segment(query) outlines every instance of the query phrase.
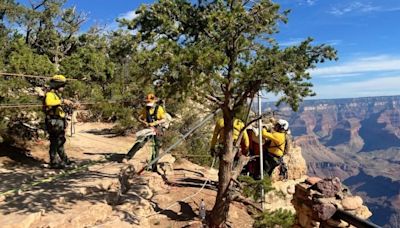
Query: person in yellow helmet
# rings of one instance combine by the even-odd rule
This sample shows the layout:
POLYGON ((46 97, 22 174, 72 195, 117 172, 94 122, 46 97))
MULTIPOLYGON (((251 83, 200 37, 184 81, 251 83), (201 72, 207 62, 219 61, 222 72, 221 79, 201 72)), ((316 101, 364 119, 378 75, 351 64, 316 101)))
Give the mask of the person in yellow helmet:
MULTIPOLYGON (((138 151, 144 146, 146 142, 152 139, 154 143, 153 151, 152 153, 151 160, 159 156, 159 149, 160 145, 159 138, 162 134, 162 125, 166 120, 166 113, 163 107, 157 103, 158 99, 154 94, 151 93, 146 96, 145 101, 145 106, 141 112, 138 118, 141 123, 147 128, 151 128, 153 130, 146 134, 142 137, 137 137, 136 142, 133 146, 129 151, 127 155, 127 159, 131 159, 136 153, 138 151)), ((152 171, 156 171, 157 167, 157 162, 152 167, 152 171)))
POLYGON ((268 140, 266 148, 267 150, 265 154, 265 169, 270 176, 276 167, 282 163, 282 158, 285 153, 286 141, 286 136, 289 127, 289 123, 286 120, 280 119, 274 124, 274 127, 271 132, 268 132, 266 128, 263 128, 262 133, 263 139, 268 140))
MULTIPOLYGON (((224 141, 224 136, 223 132, 224 126, 224 120, 225 119, 221 118, 217 120, 214 130, 213 135, 211 142, 211 146, 210 151, 213 156, 220 153, 220 148, 221 148, 224 141), (217 144, 218 141, 218 146, 217 144)), ((233 125, 233 138, 235 143, 237 141, 241 131, 244 130, 245 124, 240 119, 236 118, 234 118, 233 125)), ((248 131, 244 131, 241 143, 241 148, 240 153, 246 155, 248 151, 250 142, 249 143, 249 138, 247 132, 248 131)))
POLYGON ((50 144, 49 154, 50 158, 50 168, 61 168, 68 167, 71 163, 66 154, 64 149, 64 145, 66 140, 65 136, 66 122, 66 114, 64 108, 65 105, 73 105, 73 102, 62 98, 61 94, 64 90, 66 84, 66 80, 65 76, 61 75, 54 75, 50 81, 50 90, 45 95, 44 100, 44 104, 45 120, 46 128, 49 134, 50 144), (57 155, 58 155, 61 162, 58 162, 57 155))
POLYGON ((158 104, 157 103, 158 99, 157 98, 154 94, 151 93, 146 96, 145 103, 146 101, 146 106, 141 112, 139 116, 139 120, 144 126, 148 127, 148 126, 152 127, 156 127, 161 125, 161 124, 165 122, 165 111, 163 107, 158 104))

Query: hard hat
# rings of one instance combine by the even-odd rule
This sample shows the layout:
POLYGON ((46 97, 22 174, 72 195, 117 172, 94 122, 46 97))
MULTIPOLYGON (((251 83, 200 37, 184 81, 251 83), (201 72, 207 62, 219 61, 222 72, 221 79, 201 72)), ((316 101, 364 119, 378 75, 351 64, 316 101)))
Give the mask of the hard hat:
POLYGON ((66 83, 66 77, 63 75, 54 75, 51 79, 50 81, 55 82, 66 83))
POLYGON ((277 122, 277 123, 280 127, 282 129, 286 131, 289 129, 289 125, 288 121, 287 121, 283 119, 279 119, 277 122))
POLYGON ((65 86, 66 82, 66 80, 65 76, 61 75, 54 75, 50 80, 50 88, 57 89, 58 89, 65 86))

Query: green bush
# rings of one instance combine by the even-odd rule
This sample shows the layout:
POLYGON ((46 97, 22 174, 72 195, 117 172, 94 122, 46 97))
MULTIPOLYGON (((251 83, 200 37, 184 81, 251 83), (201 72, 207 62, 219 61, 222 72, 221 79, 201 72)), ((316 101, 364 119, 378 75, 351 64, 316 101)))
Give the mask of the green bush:
POLYGON ((255 218, 255 222, 253 225, 254 228, 268 228, 278 226, 284 228, 288 228, 292 227, 295 221, 295 216, 291 211, 284 209, 281 208, 275 211, 265 211, 257 216, 255 218))
MULTIPOLYGON (((185 158, 194 163, 205 166, 209 166, 213 159, 209 152, 211 138, 213 126, 214 122, 210 121, 203 126, 199 128, 191 134, 179 145, 171 152, 178 158, 185 158)), ((174 105, 167 105, 167 107, 172 107, 167 109, 167 112, 173 108, 179 113, 180 118, 176 118, 166 133, 163 140, 164 144, 164 149, 171 145, 178 140, 189 131, 193 128, 195 124, 201 119, 200 113, 196 111, 191 105, 186 103, 187 104, 179 106, 180 110, 176 109, 177 107, 174 105)))
POLYGON ((255 200, 257 200, 261 198, 261 193, 260 189, 263 188, 265 193, 270 191, 274 189, 271 184, 271 181, 268 175, 266 176, 265 176, 263 180, 254 180, 252 177, 248 176, 239 176, 238 180, 242 183, 243 187, 243 195, 247 197, 249 197, 255 200))

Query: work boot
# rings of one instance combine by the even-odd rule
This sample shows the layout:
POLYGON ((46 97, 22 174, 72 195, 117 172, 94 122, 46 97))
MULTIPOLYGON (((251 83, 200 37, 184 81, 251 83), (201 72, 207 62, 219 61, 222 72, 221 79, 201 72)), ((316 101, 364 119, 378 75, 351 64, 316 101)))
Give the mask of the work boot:
POLYGON ((52 169, 63 169, 64 167, 64 165, 57 163, 54 163, 50 164, 49 168, 52 169))
POLYGON ((68 160, 64 163, 67 165, 75 165, 76 163, 77 162, 70 160, 68 160))

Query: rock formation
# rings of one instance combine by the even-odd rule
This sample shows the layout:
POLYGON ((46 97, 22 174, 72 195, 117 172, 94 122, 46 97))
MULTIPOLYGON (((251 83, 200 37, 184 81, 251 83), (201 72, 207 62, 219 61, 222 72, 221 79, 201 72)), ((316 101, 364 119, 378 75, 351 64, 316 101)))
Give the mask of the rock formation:
POLYGON ((295 139, 295 143, 302 148, 303 155, 307 162, 308 174, 327 178, 339 177, 355 193, 362 195, 365 202, 371 209, 373 213, 371 220, 381 226, 398 227, 389 220, 396 221, 400 210, 398 205, 392 203, 394 198, 400 195, 399 189, 400 181, 400 157, 398 156, 400 149, 400 96, 389 96, 387 97, 376 97, 327 100, 311 100, 303 102, 297 113, 293 112, 287 107, 282 107, 279 111, 290 120, 291 129, 295 139), (387 186, 379 189, 375 186, 387 186))
POLYGON ((352 196, 348 190, 344 188, 338 178, 328 179, 309 178, 306 181, 296 185, 295 192, 292 202, 296 211, 296 227, 302 227, 306 228, 311 227, 349 227, 350 224, 342 220, 333 217, 337 210, 342 210, 354 215, 362 219, 368 219, 372 214, 364 204, 362 198, 358 196, 352 196))

